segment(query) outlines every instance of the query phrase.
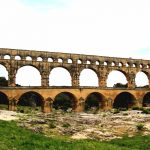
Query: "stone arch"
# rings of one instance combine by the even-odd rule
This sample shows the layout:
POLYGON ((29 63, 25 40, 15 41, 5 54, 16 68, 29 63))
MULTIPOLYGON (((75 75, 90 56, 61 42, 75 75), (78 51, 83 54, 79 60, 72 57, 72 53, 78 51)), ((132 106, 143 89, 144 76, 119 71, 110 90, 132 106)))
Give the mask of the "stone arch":
POLYGON ((113 105, 113 108, 118 108, 116 109, 121 108, 126 108, 127 109, 133 107, 135 104, 136 100, 135 96, 128 92, 123 92, 119 94, 115 97, 113 105))
POLYGON ((101 95, 103 94, 96 92, 92 92, 94 93, 90 93, 87 97, 85 101, 85 111, 91 110, 93 107, 95 110, 104 109, 105 105, 105 99, 104 95, 101 95))
POLYGON ((121 62, 119 62, 118 66, 121 67, 123 66, 123 63, 121 62))
POLYGON ((109 72, 107 79, 106 83, 107 81, 107 87, 118 87, 118 86, 118 82, 120 86, 119 87, 123 86, 121 87, 126 87, 127 85, 127 76, 125 72, 120 70, 111 70, 113 71, 109 72))
POLYGON ((98 59, 95 63, 96 65, 100 65, 100 61, 98 59))
POLYGON ((8 76, 8 70, 7 69, 4 65, 0 64, 0 77, 5 77, 6 79, 7 81, 8 79, 9 74, 8 76))
POLYGON ((43 58, 39 56, 38 58, 37 56, 37 61, 43 61, 43 58))
POLYGON ((150 92, 148 92, 144 95, 142 105, 144 107, 150 107, 150 92))
POLYGON ((21 95, 17 103, 18 106, 22 106, 26 107, 24 106, 30 107, 35 109, 39 107, 42 111, 43 107, 44 98, 38 93, 33 91, 28 91, 30 92, 26 92, 21 95))
POLYGON ((87 68, 82 70, 81 70, 79 78, 80 86, 97 86, 98 88, 99 84, 99 80, 97 72, 93 69, 89 68, 87 68))
POLYGON ((77 64, 82 64, 82 59, 78 59, 77 62, 77 64))
POLYGON ((4 93, 0 91, 0 109, 8 109, 9 104, 9 100, 7 95, 4 93))
POLYGON ((25 66, 21 66, 17 71, 16 76, 16 84, 18 84, 22 86, 41 86, 41 77, 40 72, 35 66, 31 65, 23 65, 25 66))
POLYGON ((10 55, 6 54, 5 56, 4 54, 4 59, 10 59, 12 57, 10 55))
POLYGON ((32 61, 32 57, 30 56, 26 56, 26 60, 28 61, 32 61))
POLYGON ((73 61, 70 57, 67 61, 67 63, 73 63, 73 61))
POLYGON ((135 81, 136 87, 144 87, 149 86, 149 77, 148 79, 149 75, 147 72, 143 71, 139 71, 136 75, 135 77, 135 81))
POLYGON ((53 62, 55 60, 51 57, 49 57, 48 60, 48 62, 53 62))
POLYGON ((15 56, 15 60, 21 60, 21 56, 17 55, 15 56))
POLYGON ((69 92, 62 92, 58 94, 57 94, 54 99, 53 104, 53 109, 54 107, 57 111, 57 109, 61 109, 65 111, 68 111, 66 110, 71 109, 71 111, 76 109, 77 105, 77 99, 74 94, 73 94, 69 92))
POLYGON ((69 70, 63 67, 56 67, 52 69, 49 76, 49 85, 52 86, 70 86, 72 85, 71 80, 72 80, 71 77, 70 72, 68 71, 69 70))

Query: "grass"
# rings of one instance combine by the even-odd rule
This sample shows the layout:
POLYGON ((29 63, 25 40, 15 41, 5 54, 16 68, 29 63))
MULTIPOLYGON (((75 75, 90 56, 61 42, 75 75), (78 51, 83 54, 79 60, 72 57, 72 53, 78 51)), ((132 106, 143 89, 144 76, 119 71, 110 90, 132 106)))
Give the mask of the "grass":
POLYGON ((102 142, 91 140, 72 140, 68 138, 64 137, 50 138, 45 136, 41 134, 33 133, 33 132, 23 128, 19 127, 17 127, 16 122, 13 121, 9 122, 4 121, 0 121, 0 150, 51 150, 146 150, 150 149, 150 136, 138 136, 130 138, 124 137, 123 139, 119 139, 113 140, 109 142, 102 142))

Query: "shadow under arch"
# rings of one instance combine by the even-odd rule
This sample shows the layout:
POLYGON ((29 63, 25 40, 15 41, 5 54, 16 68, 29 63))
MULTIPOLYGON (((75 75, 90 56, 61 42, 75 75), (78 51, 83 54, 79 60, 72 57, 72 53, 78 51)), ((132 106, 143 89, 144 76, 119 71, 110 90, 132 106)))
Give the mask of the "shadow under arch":
POLYGON ((6 94, 0 91, 0 109, 8 109, 9 105, 9 100, 6 94))
POLYGON ((72 79, 70 71, 65 67, 59 66, 58 67, 54 67, 50 72, 49 77, 49 86, 71 86, 72 84, 72 79))
POLYGON ((60 110, 66 111, 70 109, 70 111, 74 111, 76 109, 77 105, 77 100, 74 94, 73 94, 69 92, 62 92, 58 94, 57 94, 54 99, 52 106, 53 108, 57 110, 62 109, 60 110))
POLYGON ((150 92, 149 92, 145 94, 143 98, 142 106, 145 107, 150 107, 150 92))
POLYGON ((85 68, 81 70, 79 76, 79 85, 82 86, 93 86, 98 87, 99 85, 99 80, 98 73, 92 68, 85 68))
POLYGON ((105 105, 105 98, 103 94, 96 92, 92 92, 94 93, 90 93, 87 97, 85 101, 85 111, 88 111, 92 109, 99 110, 99 109, 103 109, 105 105))
POLYGON ((32 91, 28 91, 30 92, 27 92, 21 95, 17 103, 17 106, 22 106, 26 107, 26 106, 30 108, 31 109, 38 110, 38 109, 42 111, 43 109, 43 105, 44 99, 39 93, 32 91))
POLYGON ((24 65, 20 66, 17 70, 16 77, 16 84, 23 86, 41 86, 41 75, 40 71, 36 66, 28 64, 29 65, 24 65))
POLYGON ((127 79, 127 73, 124 71, 119 69, 115 69, 115 70, 110 71, 107 77, 106 83, 107 81, 107 87, 114 87, 118 85, 121 85, 119 87, 123 86, 121 87, 127 87, 128 82, 127 79))
POLYGON ((118 94, 115 99, 113 104, 113 108, 118 108, 116 109, 121 108, 127 108, 125 109, 132 108, 135 104, 136 100, 135 96, 128 92, 123 92, 119 94, 118 94))

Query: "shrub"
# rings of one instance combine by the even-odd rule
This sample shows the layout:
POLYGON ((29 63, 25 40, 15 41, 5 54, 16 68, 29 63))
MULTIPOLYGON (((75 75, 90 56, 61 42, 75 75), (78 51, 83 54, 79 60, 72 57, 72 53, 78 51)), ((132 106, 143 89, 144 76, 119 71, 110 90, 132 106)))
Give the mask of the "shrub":
POLYGON ((133 110, 143 110, 145 108, 136 106, 131 109, 133 110))
POLYGON ((56 126, 53 121, 49 123, 49 128, 54 129, 52 128, 56 128, 56 126))
POLYGON ((150 110, 146 109, 143 109, 142 113, 146 114, 150 114, 150 110))
POLYGON ((113 111, 114 114, 120 113, 120 110, 118 109, 114 109, 114 113, 113 111))
POLYGON ((144 129, 144 125, 142 124, 137 124, 136 127, 138 131, 142 131, 144 129))
POLYGON ((65 123, 64 122, 63 127, 67 128, 71 126, 69 123, 65 123))
POLYGON ((127 111, 129 109, 125 108, 119 108, 120 111, 127 111))

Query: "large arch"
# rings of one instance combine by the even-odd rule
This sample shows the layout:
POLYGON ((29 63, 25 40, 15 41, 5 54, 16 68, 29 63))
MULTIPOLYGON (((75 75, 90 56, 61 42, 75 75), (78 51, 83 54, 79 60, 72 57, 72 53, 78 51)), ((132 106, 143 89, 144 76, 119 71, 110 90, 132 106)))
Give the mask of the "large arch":
POLYGON ((142 102, 143 107, 150 107, 150 92, 149 92, 145 94, 143 98, 143 104, 142 102))
POLYGON ((0 109, 8 109, 9 104, 9 100, 7 96, 7 95, 2 92, 0 92, 0 109))
POLYGON ((98 87, 99 85, 99 80, 97 75, 96 72, 91 69, 83 69, 80 74, 79 78, 80 84, 80 86, 94 86, 98 87))
POLYGON ((126 108, 126 109, 130 108, 134 106, 136 98, 135 100, 135 98, 131 93, 127 92, 123 92, 119 94, 118 94, 115 99, 113 104, 113 108, 118 108, 116 109, 121 108, 126 108))
POLYGON ((32 66, 24 66, 20 68, 19 68, 16 75, 16 84, 23 86, 41 86, 41 76, 39 70, 32 66))
POLYGON ((127 87, 127 79, 125 73, 121 71, 117 70, 114 70, 110 72, 107 78, 107 87, 127 87))
POLYGON ((87 97, 85 103, 85 111, 92 110, 92 109, 96 110, 103 109, 105 104, 104 105, 105 98, 102 94, 97 92, 92 92, 94 93, 90 93, 87 97))
POLYGON ((57 95, 56 96, 53 103, 53 108, 57 109, 56 110, 60 109, 66 111, 69 109, 74 110, 75 110, 77 106, 77 102, 76 98, 72 93, 68 92, 62 92, 57 95))
POLYGON ((4 68, 6 67, 0 64, 0 86, 8 86, 8 72, 6 68, 4 68))
POLYGON ((51 70, 53 71, 50 72, 49 79, 49 85, 52 86, 71 86, 72 85, 71 80, 71 76, 68 70, 62 67, 57 67, 51 70))
POLYGON ((149 85, 149 83, 148 74, 145 72, 141 71, 136 74, 135 81, 136 87, 144 87, 149 85))
POLYGON ((17 103, 18 106, 21 106, 26 107, 26 106, 31 108, 31 109, 35 108, 34 109, 36 108, 43 109, 43 103, 44 99, 39 93, 32 91, 28 92, 27 92, 21 95, 18 102, 17 103))

